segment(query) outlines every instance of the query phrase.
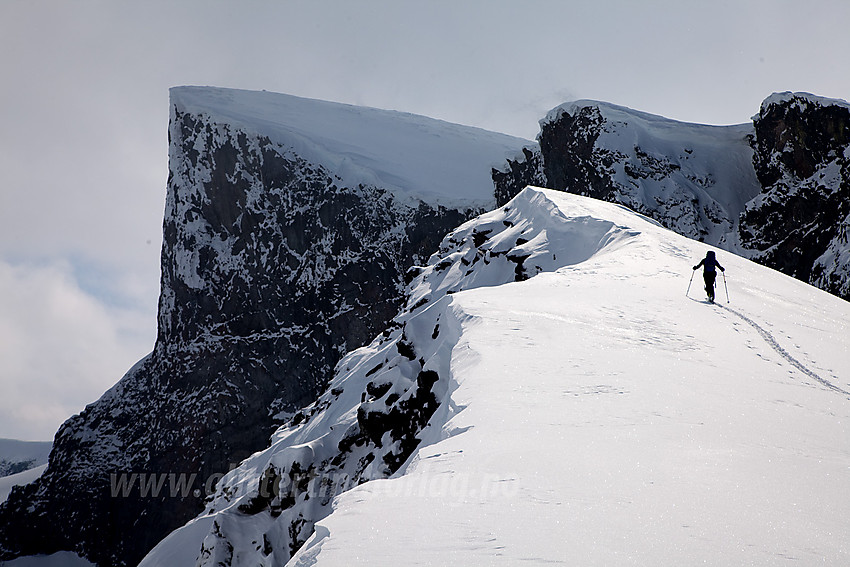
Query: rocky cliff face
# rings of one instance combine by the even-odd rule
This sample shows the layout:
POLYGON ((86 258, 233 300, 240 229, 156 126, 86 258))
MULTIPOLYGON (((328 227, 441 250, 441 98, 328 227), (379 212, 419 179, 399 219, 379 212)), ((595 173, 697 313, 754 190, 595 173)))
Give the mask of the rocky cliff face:
POLYGON ((609 104, 589 101, 567 103, 551 111, 541 123, 538 152, 519 162, 511 162, 501 171, 494 171, 494 182, 500 185, 500 202, 520 191, 522 186, 504 181, 506 171, 516 171, 512 177, 530 176, 542 170, 542 182, 547 187, 623 204, 656 220, 685 236, 715 244, 725 243, 734 232, 740 207, 758 192, 758 184, 751 167, 752 153, 747 141, 752 129, 748 126, 716 127, 683 123, 609 104))
POLYGON ((547 178, 543 168, 543 159, 538 147, 531 145, 525 148, 512 159, 508 159, 501 169, 493 168, 492 173, 495 199, 498 206, 503 206, 521 191, 526 186, 547 187, 547 178))
POLYGON ((525 141, 409 116, 331 105, 315 111, 316 103, 268 93, 243 93, 213 89, 177 89, 171 93, 170 168, 165 216, 158 335, 154 350, 105 395, 62 426, 56 437, 48 469, 39 481, 13 492, 0 512, 2 558, 71 549, 101 565, 134 565, 164 536, 199 513, 221 475, 257 450, 265 448, 274 429, 324 392, 336 362, 348 351, 370 341, 399 310, 407 267, 424 262, 446 233, 492 202, 489 166, 461 153, 443 161, 445 168, 479 168, 483 183, 463 205, 443 205, 441 199, 405 194, 405 186, 428 181, 400 176, 442 151, 450 156, 468 145, 494 163, 525 141), (332 138, 315 140, 287 130, 286 115, 298 120, 335 116, 341 124, 363 129, 365 136, 398 136, 392 124, 407 124, 427 138, 416 147, 393 141, 412 162, 400 170, 368 170, 367 150, 348 146, 346 157, 335 152, 332 138), (440 147, 450 135, 454 146, 440 147))
POLYGON ((850 104, 799 93, 785 93, 772 96, 762 104, 759 114, 755 117, 754 164, 763 192, 747 205, 742 215, 741 243, 753 251, 753 258, 758 261, 844 298, 850 300, 850 245, 847 240, 850 224, 850 104))
POLYGON ((784 93, 767 98, 752 125, 716 127, 681 123, 600 102, 581 101, 556 108, 542 121, 537 148, 493 171, 499 205, 507 201, 533 179, 543 186, 620 203, 653 218, 677 232, 751 258, 845 298, 850 298, 850 247, 848 241, 850 133, 847 103, 801 94, 784 93))

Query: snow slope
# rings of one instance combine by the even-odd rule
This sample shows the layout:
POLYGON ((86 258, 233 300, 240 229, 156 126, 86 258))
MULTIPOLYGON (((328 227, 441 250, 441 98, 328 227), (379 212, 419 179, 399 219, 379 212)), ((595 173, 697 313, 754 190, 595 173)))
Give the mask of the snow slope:
POLYGON ((623 207, 565 193, 529 188, 504 207, 473 220, 453 232, 409 286, 409 303, 384 335, 341 360, 329 392, 298 421, 278 430, 269 449, 256 454, 223 479, 205 515, 165 539, 142 565, 185 565, 202 550, 198 564, 265 565, 505 565, 554 563, 575 565, 732 564, 847 564, 850 559, 850 365, 850 303, 736 256, 718 252, 727 274, 730 303, 705 303, 697 274, 686 297, 692 267, 710 247, 674 234, 623 207), (435 370, 439 377, 433 389, 440 405, 416 436, 421 442, 397 470, 385 466, 400 446, 393 430, 341 452, 344 439, 380 419, 362 417, 410 397, 410 368, 435 370), (309 469, 297 490, 282 480, 267 507, 258 495, 270 473, 309 469), (315 523, 315 531, 290 561, 291 530, 315 523), (415 358, 395 356, 412 349, 415 358))
POLYGON ((2 477, 0 477, 0 503, 5 501, 14 486, 22 486, 30 483, 37 479, 42 474, 46 468, 48 464, 43 464, 18 473, 2 477))
POLYGON ((353 188, 360 184, 389 188, 398 194, 449 207, 491 205, 493 201, 490 171, 531 141, 472 127, 463 126, 412 114, 316 100, 263 91, 185 86, 172 88, 169 95, 176 111, 213 115, 219 123, 227 123, 242 131, 269 137, 271 141, 290 148, 299 156, 313 163, 322 164, 342 179, 343 184, 353 188))

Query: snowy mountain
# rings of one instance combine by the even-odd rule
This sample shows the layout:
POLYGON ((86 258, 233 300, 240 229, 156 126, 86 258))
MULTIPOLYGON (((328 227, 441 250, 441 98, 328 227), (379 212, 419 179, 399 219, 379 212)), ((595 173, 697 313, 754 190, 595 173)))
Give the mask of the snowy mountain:
POLYGON ((406 304, 384 332, 340 361, 327 392, 275 432, 270 447, 251 456, 222 479, 202 514, 159 544, 141 565, 349 565, 686 564, 846 564, 850 558, 850 493, 850 374, 850 304, 790 277, 731 254, 718 253, 726 275, 718 304, 707 304, 697 282, 688 283, 694 265, 711 247, 664 229, 656 222, 617 205, 552 190, 527 188, 503 207, 477 217, 451 232, 408 286, 406 304))
POLYGON ((844 101, 821 98, 804 93, 780 93, 767 98, 751 124, 716 126, 683 123, 602 102, 581 101, 564 104, 552 110, 542 121, 537 148, 531 147, 493 172, 498 204, 503 204, 530 183, 623 204, 653 218, 678 233, 745 256, 850 300, 850 245, 848 239, 850 207, 850 105, 844 101))
POLYGON ((38 478, 46 468, 52 443, 14 440, 10 439, 0 439, 0 503, 4 502, 14 486, 26 485, 38 478))
POLYGON ((52 446, 51 442, 38 442, 7 439, 0 439, 0 477, 17 474, 46 464, 52 446))
POLYGON ((546 157, 544 171, 553 188, 575 192, 626 205, 634 210, 648 214, 680 234, 716 245, 724 243, 736 227, 737 213, 760 189, 752 167, 752 150, 746 142, 753 129, 750 125, 722 127, 683 123, 617 106, 589 101, 580 101, 557 107, 541 122, 540 149, 546 157))
POLYGON ((152 353, 138 363, 103 397, 66 422, 58 432, 47 472, 36 482, 13 490, 0 511, 0 558, 73 549, 99 565, 133 565, 163 537, 203 510, 203 499, 221 475, 256 451, 265 448, 276 427, 323 392, 335 365, 346 352, 369 342, 399 310, 407 268, 428 258, 446 232, 494 204, 490 170, 528 141, 413 115, 298 98, 280 94, 182 86, 171 90, 170 149, 157 340, 152 353))
MULTIPOLYGON (((846 298, 850 281, 848 104, 795 92, 767 98, 753 124, 720 127, 686 124, 604 103, 583 101, 561 105, 543 118, 538 143, 412 115, 268 93, 181 86, 171 91, 169 163, 157 340, 152 351, 103 396, 58 430, 46 471, 35 482, 12 488, 0 511, 0 559, 71 550, 99 565, 132 565, 180 525, 149 557, 146 564, 241 562, 305 564, 391 536, 384 549, 364 551, 363 557, 434 557, 411 534, 453 533, 446 549, 475 565, 474 548, 510 563, 534 557, 532 527, 568 526, 576 546, 595 534, 575 521, 587 512, 591 527, 613 518, 625 540, 599 542, 588 562, 608 563, 610 548, 656 560, 648 544, 678 558, 665 544, 706 551, 731 545, 765 552, 782 537, 790 556, 846 557, 837 542, 846 502, 834 482, 846 480, 846 425, 847 304, 729 254, 719 254, 728 271, 732 305, 707 306, 681 297, 691 267, 710 245, 747 256, 846 298), (432 483, 482 481, 459 498, 427 499, 432 483), (626 205, 638 212, 542 190, 522 192, 527 185, 542 185, 626 205), (754 530, 757 515, 770 524, 774 504, 788 521, 768 535, 754 530), (411 488, 425 484, 407 503, 387 501, 382 489, 411 488), (352 524, 375 525, 379 501, 393 524, 363 535, 352 524), (723 489, 748 509, 743 513, 705 495, 723 489), (434 524, 406 531, 418 516, 407 505, 418 505, 434 524), (822 481, 795 486, 790 475, 801 471, 822 481), (680 466, 705 490, 698 493, 673 469, 680 466), (802 548, 808 528, 828 534, 802 548), (518 490, 495 502, 484 497, 501 488, 518 490), (773 474, 758 457, 790 467, 773 474), (826 512, 814 519, 811 503, 821 500, 826 512), (636 525, 672 533, 659 539, 636 525), (703 520, 687 514, 698 505, 707 511, 703 520), (649 218, 695 241, 665 232, 649 218), (509 517, 520 524, 497 524, 495 517, 509 517), (571 473, 554 479, 553 466, 571 473)), ((543 558, 563 553, 560 535, 538 545, 543 558)))

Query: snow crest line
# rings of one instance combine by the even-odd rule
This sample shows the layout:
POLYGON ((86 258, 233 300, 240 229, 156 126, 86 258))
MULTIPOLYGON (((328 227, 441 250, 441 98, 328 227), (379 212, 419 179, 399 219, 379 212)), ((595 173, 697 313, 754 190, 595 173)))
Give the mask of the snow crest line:
POLYGON ((816 373, 808 368, 796 359, 781 346, 771 333, 766 330, 754 321, 733 308, 719 304, 716 305, 734 314, 753 327, 770 347, 780 355, 784 359, 801 372, 830 389, 850 397, 850 392, 843 389, 822 378, 816 373))

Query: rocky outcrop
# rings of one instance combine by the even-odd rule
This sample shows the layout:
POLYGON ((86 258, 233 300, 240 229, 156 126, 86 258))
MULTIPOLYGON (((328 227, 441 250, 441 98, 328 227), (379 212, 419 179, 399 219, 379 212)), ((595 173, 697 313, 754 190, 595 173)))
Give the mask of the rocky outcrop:
POLYGON ((785 93, 768 97, 752 124, 720 127, 681 123, 601 102, 580 101, 555 108, 542 122, 537 148, 526 150, 526 155, 492 171, 499 204, 503 204, 533 179, 542 186, 616 202, 651 217, 674 231, 753 259, 847 299, 850 295, 850 247, 848 241, 850 206, 848 162, 850 158, 850 104, 801 93, 785 93))
POLYGON ((508 163, 505 168, 493 172, 494 182, 501 182, 500 203, 518 193, 525 179, 536 177, 546 187, 622 204, 654 219, 685 236, 718 245, 726 244, 735 232, 738 214, 744 203, 758 193, 758 184, 751 167, 752 151, 748 144, 752 129, 748 126, 717 127, 683 123, 601 102, 579 101, 554 108, 541 123, 537 151, 520 163, 508 163), (503 181, 509 170, 518 182, 503 181))
MULTIPOLYGON (((399 310, 407 267, 425 262, 445 233, 484 209, 493 200, 486 167, 481 168, 485 186, 476 204, 448 205, 403 193, 406 180, 396 175, 385 185, 362 164, 356 147, 345 146, 350 155, 340 157, 301 132, 284 137, 286 115, 302 119, 313 103, 271 93, 235 95, 226 90, 190 91, 173 91, 170 130, 170 170, 166 203, 157 340, 152 353, 133 368, 112 390, 65 423, 57 434, 47 471, 36 483, 15 490, 0 511, 0 558, 70 549, 101 565, 134 565, 164 536, 202 511, 204 501, 222 475, 251 454, 266 447, 274 429, 320 396, 343 353, 370 341, 399 310), (204 112, 203 105, 182 103, 194 96, 204 101, 230 100, 233 104, 204 112), (260 105, 271 134, 265 134, 262 121, 245 118, 260 105)), ((396 134, 380 130, 396 122, 412 121, 418 130, 455 128, 427 119, 331 105, 322 109, 349 116, 371 136, 396 134)), ((497 148, 492 161, 505 157, 501 146, 515 144, 505 136, 481 153, 497 148)), ((400 152, 414 162, 433 158, 402 147, 400 152)), ((478 130, 469 139, 484 139, 478 130)))
POLYGON ((497 206, 503 206, 521 191, 524 187, 531 186, 543 187, 547 186, 547 178, 544 172, 542 156, 537 146, 529 146, 522 149, 515 158, 506 160, 506 164, 501 169, 493 168, 492 175, 494 186, 494 194, 497 206))
POLYGON ((850 300, 850 245, 848 239, 850 224, 850 105, 801 93, 782 93, 766 99, 754 120, 756 135, 754 139, 754 164, 763 192, 747 205, 742 215, 741 244, 753 251, 754 260, 850 300))

